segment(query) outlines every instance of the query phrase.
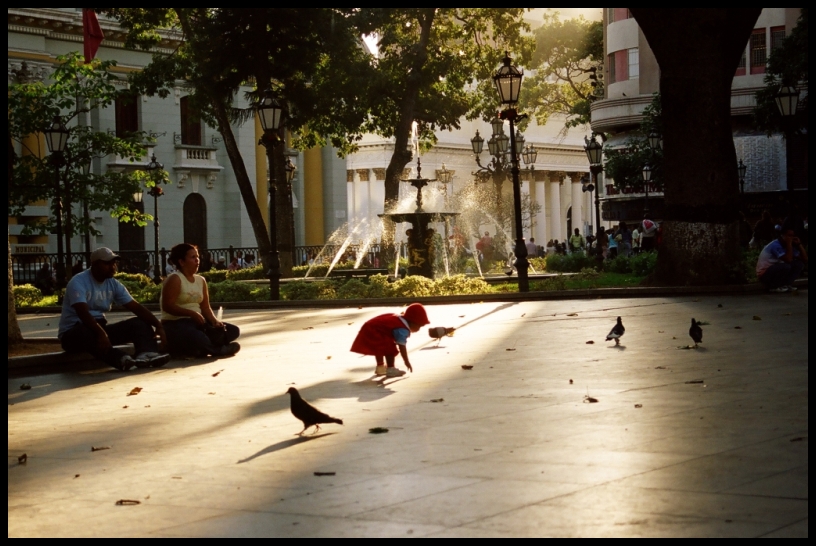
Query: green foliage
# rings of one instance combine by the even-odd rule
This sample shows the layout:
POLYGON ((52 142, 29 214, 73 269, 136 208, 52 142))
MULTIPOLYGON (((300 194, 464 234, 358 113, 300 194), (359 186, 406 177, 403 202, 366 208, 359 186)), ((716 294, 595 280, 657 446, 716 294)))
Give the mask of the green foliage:
MULTIPOLYGON (((58 57, 58 63, 48 83, 13 83, 8 87, 9 137, 23 153, 16 159, 8 195, 8 216, 21 216, 29 204, 41 200, 56 202, 58 195, 63 204, 63 232, 68 236, 87 233, 98 235, 98 231, 81 214, 81 208, 69 206, 84 201, 93 210, 109 210, 112 216, 123 221, 144 225, 151 217, 133 208, 132 195, 139 187, 170 182, 165 172, 147 173, 139 168, 118 172, 106 169, 102 174, 83 174, 82 167, 97 159, 115 155, 137 163, 144 157, 147 134, 138 133, 122 138, 78 124, 78 119, 86 113, 110 108, 118 97, 123 97, 127 92, 118 90, 115 84, 119 79, 111 73, 115 62, 97 60, 87 65, 77 52, 58 57), (66 150, 58 163, 42 148, 44 140, 27 138, 42 132, 52 124, 57 116, 70 131, 66 150), (56 176, 59 168, 59 187, 54 183, 56 176)), ((55 214, 46 221, 26 225, 22 234, 47 234, 54 231, 55 214)))
POLYGON ((384 275, 376 275, 369 278, 369 282, 368 297, 374 299, 379 299, 386 298, 391 296, 391 284, 388 277, 384 275))
POLYGON ((546 257, 535 257, 528 260, 537 273, 543 273, 547 271, 547 261, 546 257))
POLYGON ((558 12, 548 11, 544 17, 544 24, 535 31, 536 48, 530 68, 536 70, 523 87, 522 107, 533 111, 539 125, 545 125, 553 114, 567 116, 566 127, 576 127, 590 124, 590 105, 604 94, 602 76, 604 71, 603 24, 599 21, 588 21, 581 17, 561 21, 558 12), (593 75, 597 77, 597 81, 591 79, 593 75))
POLYGON ((155 285, 154 281, 149 277, 143 274, 139 274, 117 273, 114 278, 123 283, 127 282, 132 285, 137 286, 141 288, 155 285))
POLYGON ((545 279, 544 280, 536 281, 530 283, 531 291, 537 292, 560 291, 567 290, 567 279, 569 278, 559 274, 558 276, 545 279))
POLYGON ((14 285, 13 290, 14 298, 16 307, 28 307, 33 306, 42 300, 44 296, 40 289, 28 284, 24 285, 14 285))
POLYGON ((200 272, 199 274, 210 284, 215 283, 219 283, 223 282, 227 280, 227 276, 229 272, 226 270, 212 270, 207 272, 200 272))
POLYGON ((546 257, 546 271, 557 273, 577 273, 588 268, 594 268, 597 263, 594 257, 588 256, 584 253, 572 253, 574 254, 562 255, 557 254, 546 257))
MULTIPOLYGON (((772 51, 768 60, 765 82, 765 88, 756 93, 756 106, 754 110, 754 124, 757 128, 766 131, 769 135, 784 131, 783 122, 775 102, 775 96, 781 85, 792 85, 806 90, 808 86, 809 67, 808 62, 808 8, 804 7, 801 11, 797 25, 785 39, 781 46, 772 51)), ((795 126, 798 130, 807 129, 809 120, 808 115, 808 95, 806 91, 802 95, 797 113, 795 126)))
POLYGON ((361 280, 359 279, 351 279, 337 289, 337 298, 342 300, 359 299, 364 299, 368 297, 370 286, 361 280))
POLYGON ((741 262, 741 270, 739 274, 745 282, 751 283, 755 283, 759 282, 756 271, 758 261, 762 250, 754 249, 743 253, 743 258, 741 262))
POLYGON ((440 279, 436 281, 436 289, 437 295, 447 296, 458 295, 468 295, 487 294, 492 292, 490 285, 480 278, 469 278, 463 275, 458 275, 440 279))
POLYGON ((632 274, 639 277, 647 277, 652 275, 656 271, 658 255, 656 252, 644 252, 630 259, 631 264, 630 266, 632 274))
POLYGON ((210 297, 210 301, 216 303, 245 302, 254 301, 252 296, 255 286, 245 283, 239 283, 230 281, 220 283, 212 284, 208 286, 210 297))
MULTIPOLYGON (((296 278, 304 278, 308 272, 309 274, 309 278, 322 278, 326 277, 329 268, 329 264, 318 264, 320 265, 308 266, 298 266, 293 268, 293 276, 296 278)), ((334 268, 334 270, 347 270, 354 269, 355 262, 351 262, 338 263, 334 268)))
POLYGON ((281 292, 283 299, 290 301, 317 300, 328 300, 337 299, 337 290, 334 281, 295 281, 297 282, 286 283, 281 286, 281 292))
POLYGON ((266 273, 262 265, 260 265, 253 268, 248 268, 230 272, 227 272, 226 277, 230 281, 253 280, 261 280, 267 278, 266 273))
POLYGON ((160 302, 162 290, 162 286, 151 283, 151 284, 143 287, 136 292, 131 292, 131 294, 138 303, 145 304, 149 303, 154 304, 160 302))
POLYGON ((604 151, 606 159, 604 169, 608 180, 612 179, 615 187, 620 190, 630 189, 640 192, 644 192, 643 168, 648 164, 652 169, 652 186, 651 191, 662 191, 664 180, 662 172, 663 158, 663 150, 654 150, 649 146, 648 135, 654 131, 662 135, 662 110, 660 94, 655 94, 652 102, 644 111, 644 120, 640 129, 640 135, 629 139, 625 147, 619 148, 606 147, 604 151))
POLYGON ((436 287, 434 281, 420 276, 411 276, 400 280, 392 285, 391 293, 391 297, 413 298, 420 297, 431 297, 436 295, 436 287))

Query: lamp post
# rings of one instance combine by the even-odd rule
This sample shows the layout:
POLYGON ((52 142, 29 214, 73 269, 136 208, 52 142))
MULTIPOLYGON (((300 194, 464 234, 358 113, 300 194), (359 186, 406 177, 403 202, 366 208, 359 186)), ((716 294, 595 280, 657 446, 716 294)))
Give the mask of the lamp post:
POLYGON ((652 181, 653 171, 651 165, 647 163, 643 168, 642 174, 644 183, 645 192, 645 196, 644 215, 648 215, 649 211, 649 207, 648 203, 649 197, 649 189, 652 181))
POLYGON ((594 188, 595 192, 596 233, 596 252, 600 259, 602 259, 602 245, 601 241, 605 234, 601 225, 600 198, 600 188, 598 184, 598 176, 603 170, 602 159, 603 161, 603 149, 602 144, 598 142, 597 136, 594 132, 591 139, 585 137, 585 150, 590 166, 590 172, 592 177, 590 185, 594 188))
POLYGON ((65 253, 63 243, 63 214, 60 173, 60 169, 65 163, 64 154, 68 140, 69 132, 59 116, 55 116, 51 124, 44 132, 46 142, 48 150, 51 155, 51 162, 55 169, 55 213, 57 236, 58 262, 56 270, 57 282, 57 288, 61 289, 66 287, 66 274, 65 253))
MULTIPOLYGON (((276 145, 280 142, 279 132, 283 115, 283 109, 279 101, 274 96, 271 89, 267 89, 263 97, 256 106, 256 110, 264 135, 260 142, 266 149, 269 172, 269 180, 268 184, 269 200, 268 216, 271 250, 268 275, 270 282, 271 301, 280 300, 280 258, 278 250, 277 234, 276 197, 277 184, 274 153, 276 145)), ((294 176, 294 169, 291 175, 294 176)))
POLYGON ((595 184, 591 183, 591 179, 584 175, 581 180, 582 188, 582 192, 586 193, 589 192, 590 194, 590 201, 593 202, 594 200, 595 184))
MULTIPOLYGON (((165 194, 157 181, 154 186, 150 188, 149 193, 154 199, 154 258, 155 262, 154 273, 154 283, 161 284, 164 271, 160 258, 160 237, 159 239, 160 228, 158 198, 165 194)), ((150 161, 145 170, 152 174, 165 168, 161 163, 158 163, 155 154, 153 154, 150 161)))
POLYGON ((499 115, 499 119, 510 121, 510 139, 511 171, 513 183, 516 240, 515 247, 516 263, 519 279, 519 291, 523 293, 529 292, 529 284, 528 271, 529 267, 527 247, 524 243, 521 204, 521 193, 519 159, 520 150, 517 143, 518 137, 515 130, 515 123, 527 117, 526 115, 519 115, 517 107, 523 78, 523 72, 513 65, 508 53, 504 60, 504 64, 493 78, 502 103, 506 108, 499 115))
POLYGON ((793 149, 792 142, 794 134, 794 125, 798 107, 800 95, 799 90, 791 86, 782 86, 775 96, 775 100, 779 112, 782 118, 783 129, 785 134, 786 144, 786 167, 788 193, 791 207, 794 205, 794 185, 793 181, 794 177, 792 162, 793 149))
POLYGON ((744 200, 745 190, 745 181, 747 173, 747 167, 744 163, 742 159, 740 159, 737 166, 739 179, 740 183, 740 192, 744 200))
MULTIPOLYGON (((652 182, 654 173, 652 165, 648 164, 644 167, 643 173, 645 190, 645 198, 644 215, 649 214, 649 207, 648 203, 650 186, 652 182), (647 174, 647 168, 649 172, 647 174)), ((653 130, 648 136, 648 139, 653 162, 654 164, 656 153, 663 150, 663 140, 662 135, 653 130)))
MULTIPOLYGON (((88 200, 84 198, 83 203, 83 215, 86 223, 84 236, 85 258, 86 267, 90 267, 91 244, 90 239, 90 214, 88 200)), ((91 162, 90 157, 86 162, 82 163, 79 171, 86 181, 86 185, 91 169, 91 162)))

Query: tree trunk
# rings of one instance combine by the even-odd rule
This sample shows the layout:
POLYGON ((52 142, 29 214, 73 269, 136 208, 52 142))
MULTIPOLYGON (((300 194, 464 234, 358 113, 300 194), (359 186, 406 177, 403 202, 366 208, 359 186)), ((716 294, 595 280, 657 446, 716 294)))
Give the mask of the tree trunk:
MULTIPOLYGON (((408 147, 416 112, 416 107, 419 95, 423 71, 428 58, 428 48, 436 12, 436 8, 428 8, 425 19, 421 23, 420 38, 415 50, 415 57, 412 63, 412 68, 400 106, 399 120, 395 129, 395 146, 393 154, 386 171, 384 209, 386 213, 391 212, 396 206, 399 200, 399 191, 400 183, 404 170, 414 157, 408 147)), ((390 252, 392 246, 395 239, 395 223, 385 220, 383 232, 383 243, 390 252)))
POLYGON ((223 137, 225 146, 252 226, 259 249, 259 259, 267 270, 270 266, 268 261, 271 253, 271 245, 267 228, 257 201, 254 188, 247 172, 246 167, 237 144, 228 116, 226 108, 222 102, 208 94, 218 126, 219 131, 223 137))
POLYGON ((708 8, 630 8, 654 52, 660 67, 664 133, 665 210, 662 245, 659 252, 657 274, 658 280, 671 285, 715 285, 740 282, 740 253, 738 222, 739 185, 736 154, 731 126, 731 84, 742 54, 762 8, 742 9, 708 8))
MULTIPOLYGON (((10 231, 7 229, 9 236, 7 240, 8 244, 8 346, 20 343, 23 341, 17 318, 13 290, 13 273, 10 240, 10 231)), ((11 182, 13 175, 13 164, 15 159, 15 155, 11 139, 9 139, 8 150, 8 181, 11 182)))
POLYGON ((293 274, 294 234, 294 215, 291 183, 287 182, 285 167, 286 157, 285 152, 286 148, 285 139, 274 150, 275 165, 273 166, 277 187, 276 214, 280 268, 282 278, 291 278, 293 274))

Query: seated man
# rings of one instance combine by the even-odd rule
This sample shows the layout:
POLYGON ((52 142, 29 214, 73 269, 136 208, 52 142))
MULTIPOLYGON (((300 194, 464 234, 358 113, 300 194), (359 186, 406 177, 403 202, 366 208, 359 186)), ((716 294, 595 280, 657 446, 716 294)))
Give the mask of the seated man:
POLYGON ((115 279, 119 257, 108 248, 99 248, 91 254, 91 268, 73 277, 66 288, 58 335, 65 352, 87 352, 120 371, 129 371, 135 368, 156 368, 167 364, 171 358, 166 354, 159 354, 156 333, 161 337, 162 343, 167 344, 163 326, 155 316, 132 298, 125 287, 115 279), (104 314, 110 311, 113 304, 122 306, 138 317, 109 326, 104 314), (132 342, 135 347, 135 359, 113 346, 132 342))
POLYGON ((797 290, 793 285, 795 281, 801 274, 808 259, 806 251, 800 240, 796 237, 793 227, 784 226, 780 235, 777 239, 766 246, 760 255, 757 265, 757 276, 770 292, 779 293, 793 292, 797 290))

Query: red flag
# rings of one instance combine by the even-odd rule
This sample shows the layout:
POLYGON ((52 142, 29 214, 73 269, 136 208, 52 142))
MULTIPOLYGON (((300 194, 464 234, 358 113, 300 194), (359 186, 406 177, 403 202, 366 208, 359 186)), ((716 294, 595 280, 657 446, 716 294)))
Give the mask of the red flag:
POLYGON ((84 51, 85 63, 91 63, 95 57, 100 45, 104 39, 104 35, 98 21, 96 13, 91 9, 83 8, 84 51))

